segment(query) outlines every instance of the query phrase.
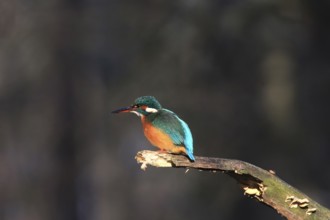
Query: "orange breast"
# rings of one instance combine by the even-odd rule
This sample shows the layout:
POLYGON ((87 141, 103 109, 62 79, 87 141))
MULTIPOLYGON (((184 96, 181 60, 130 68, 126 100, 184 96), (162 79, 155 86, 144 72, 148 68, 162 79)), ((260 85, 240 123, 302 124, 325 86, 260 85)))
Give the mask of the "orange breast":
POLYGON ((165 133, 160 130, 161 129, 156 128, 150 123, 145 120, 145 117, 141 117, 144 133, 146 137, 151 143, 153 145, 161 149, 162 150, 173 151, 174 148, 177 148, 177 146, 173 144, 173 143, 170 137, 165 133))

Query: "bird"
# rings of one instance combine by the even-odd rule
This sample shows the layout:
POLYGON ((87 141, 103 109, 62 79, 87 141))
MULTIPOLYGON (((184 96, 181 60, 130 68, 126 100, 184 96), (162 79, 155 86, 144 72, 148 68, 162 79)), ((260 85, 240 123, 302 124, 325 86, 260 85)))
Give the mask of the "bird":
POLYGON ((171 153, 178 154, 182 154, 187 156, 191 162, 195 162, 195 158, 193 154, 193 140, 191 132, 189 126, 173 112, 167 109, 163 108, 156 98, 152 96, 141 96, 136 99, 132 105, 118 109, 111 113, 133 113, 142 119, 141 120, 144 134, 149 141, 153 146, 158 147, 161 151, 165 151, 171 153))

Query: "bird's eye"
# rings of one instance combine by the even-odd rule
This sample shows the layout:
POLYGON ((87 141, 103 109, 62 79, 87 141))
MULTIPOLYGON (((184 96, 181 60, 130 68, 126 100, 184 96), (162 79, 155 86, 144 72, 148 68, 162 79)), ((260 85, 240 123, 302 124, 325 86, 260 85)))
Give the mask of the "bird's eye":
POLYGON ((131 107, 135 108, 139 108, 141 106, 137 104, 136 104, 131 107))

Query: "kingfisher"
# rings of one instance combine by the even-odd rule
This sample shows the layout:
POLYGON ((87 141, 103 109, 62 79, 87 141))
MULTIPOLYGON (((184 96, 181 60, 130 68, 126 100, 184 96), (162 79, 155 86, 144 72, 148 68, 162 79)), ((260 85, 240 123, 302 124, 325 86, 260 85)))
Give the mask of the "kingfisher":
POLYGON ((158 148, 162 151, 165 151, 176 154, 183 154, 187 156, 192 162, 195 161, 193 153, 193 140, 191 132, 187 124, 181 119, 173 112, 169 110, 162 107, 155 97, 151 96, 143 96, 136 99, 132 105, 128 107, 121 108, 112 112, 113 113, 125 113, 127 112, 136 114, 141 120, 144 134, 151 144, 158 148))

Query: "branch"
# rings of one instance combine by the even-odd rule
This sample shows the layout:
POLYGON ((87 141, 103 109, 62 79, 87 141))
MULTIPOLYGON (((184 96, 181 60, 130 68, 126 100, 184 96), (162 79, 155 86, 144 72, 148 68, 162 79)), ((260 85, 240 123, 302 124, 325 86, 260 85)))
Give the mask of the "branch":
POLYGON ((254 198, 258 201, 267 205, 273 208, 281 215, 290 220, 317 219, 330 219, 330 211, 313 200, 301 192, 286 183, 275 175, 274 171, 268 171, 246 162, 233 159, 214 158, 206 157, 196 157, 196 162, 190 162, 185 156, 179 155, 175 155, 163 152, 155 151, 145 151, 147 150, 138 152, 136 158, 137 162, 142 164, 141 169, 145 170, 148 165, 159 167, 190 168, 215 172, 220 171, 225 173, 237 180, 244 191, 244 195, 254 198))

